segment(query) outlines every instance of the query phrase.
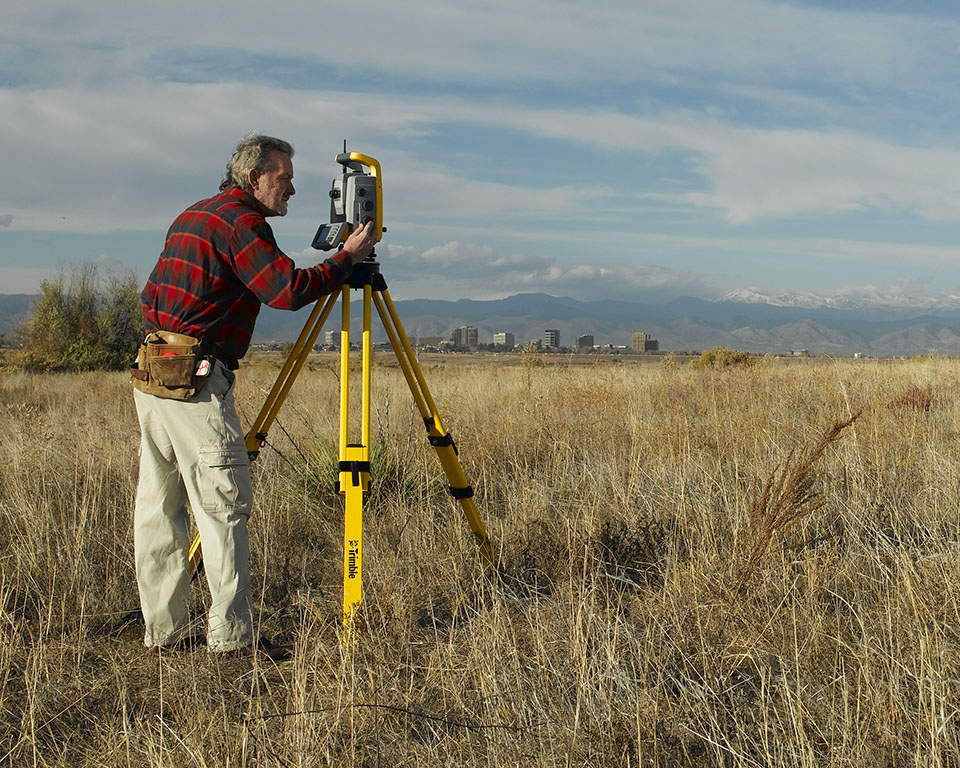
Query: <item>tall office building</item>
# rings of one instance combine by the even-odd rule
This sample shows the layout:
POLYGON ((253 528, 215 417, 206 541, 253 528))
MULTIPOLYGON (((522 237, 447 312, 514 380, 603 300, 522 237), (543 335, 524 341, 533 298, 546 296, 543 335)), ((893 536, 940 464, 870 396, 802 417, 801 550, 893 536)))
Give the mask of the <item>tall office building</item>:
POLYGON ((632 347, 634 351, 643 352, 653 352, 658 351, 658 341, 647 334, 642 332, 637 332, 633 334, 632 347))
POLYGON ((478 332, 476 327, 470 326, 461 326, 453 331, 451 339, 455 347, 470 348, 476 347, 478 342, 478 332))
POLYGON ((513 349, 515 345, 515 338, 513 333, 504 332, 493 333, 493 344, 496 346, 501 346, 507 349, 513 349))
POLYGON ((548 329, 544 331, 544 348, 560 348, 560 334, 559 330, 553 329, 548 329))
POLYGON ((586 334, 578 337, 577 340, 576 345, 579 350, 590 349, 594 348, 594 336, 586 334))

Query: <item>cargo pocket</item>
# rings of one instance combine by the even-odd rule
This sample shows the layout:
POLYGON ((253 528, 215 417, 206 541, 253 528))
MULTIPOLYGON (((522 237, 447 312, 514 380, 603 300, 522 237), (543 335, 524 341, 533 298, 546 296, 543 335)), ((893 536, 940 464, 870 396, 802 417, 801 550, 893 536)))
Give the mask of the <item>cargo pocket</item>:
POLYGON ((213 394, 219 401, 225 402, 231 395, 235 380, 235 374, 227 369, 222 362, 216 361, 213 366, 211 373, 207 378, 208 382, 207 386, 207 390, 213 394))
POLYGON ((252 501, 252 489, 248 455, 243 445, 238 446, 201 446, 199 450, 200 482, 201 497, 204 508, 207 512, 220 511, 235 512, 249 515, 252 501))

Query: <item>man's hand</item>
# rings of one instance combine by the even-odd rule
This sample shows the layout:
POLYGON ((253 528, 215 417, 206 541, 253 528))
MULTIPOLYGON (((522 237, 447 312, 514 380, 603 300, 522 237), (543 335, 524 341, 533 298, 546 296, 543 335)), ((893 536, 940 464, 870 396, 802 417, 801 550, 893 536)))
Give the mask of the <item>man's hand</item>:
POLYGON ((353 264, 360 262, 372 252, 377 241, 377 234, 374 222, 370 221, 361 228, 352 232, 344 243, 343 251, 349 254, 353 264))

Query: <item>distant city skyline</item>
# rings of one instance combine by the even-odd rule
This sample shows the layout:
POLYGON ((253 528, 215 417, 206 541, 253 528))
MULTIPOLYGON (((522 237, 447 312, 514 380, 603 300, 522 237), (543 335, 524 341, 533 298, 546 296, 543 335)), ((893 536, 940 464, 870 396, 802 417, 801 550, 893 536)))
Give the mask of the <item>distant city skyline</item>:
MULTIPOLYGON (((421 345, 426 344, 447 343, 460 348, 471 348, 488 345, 499 346, 509 349, 530 343, 534 343, 545 349, 592 349, 596 347, 605 347, 616 346, 641 352, 658 351, 658 341, 646 332, 633 332, 629 340, 595 345, 595 336, 591 333, 578 333, 572 342, 564 345, 559 329, 545 329, 541 337, 529 338, 518 337, 511 331, 494 331, 489 334, 489 341, 476 326, 462 325, 452 329, 446 337, 425 337, 415 338, 414 342, 421 345)), ((327 331, 327 344, 331 344, 332 331, 327 331)))
POLYGON ((0 293, 33 293, 63 266, 89 261, 145 279, 163 245, 165 228, 184 207, 215 192, 234 143, 251 130, 292 140, 297 192, 286 218, 271 220, 280 245, 303 267, 323 257, 306 246, 328 214, 328 193, 342 141, 382 163, 387 235, 377 250, 394 299, 490 299, 537 291, 584 300, 625 299, 655 302, 686 296, 716 299, 730 292, 912 302, 960 294, 960 56, 960 6, 945 2, 782 0, 600 0, 587 8, 570 0, 470 3, 459 0, 370 1, 361 13, 348 4, 232 3, 230 14, 214 4, 49 1, 6 8, 0 34, 0 142, 6 149, 0 204, 0 293))

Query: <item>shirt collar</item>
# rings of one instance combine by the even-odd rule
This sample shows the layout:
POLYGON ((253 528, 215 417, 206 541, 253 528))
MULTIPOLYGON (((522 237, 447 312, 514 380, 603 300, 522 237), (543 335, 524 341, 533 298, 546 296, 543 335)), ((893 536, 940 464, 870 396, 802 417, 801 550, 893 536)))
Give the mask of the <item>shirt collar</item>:
POLYGON ((267 214, 258 200, 251 194, 243 190, 236 186, 231 186, 222 192, 222 194, 236 199, 244 203, 258 211, 262 216, 267 214))

